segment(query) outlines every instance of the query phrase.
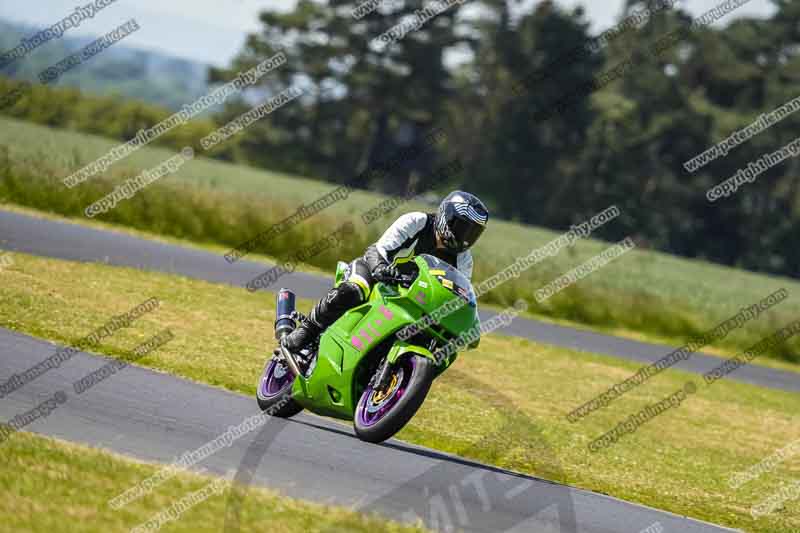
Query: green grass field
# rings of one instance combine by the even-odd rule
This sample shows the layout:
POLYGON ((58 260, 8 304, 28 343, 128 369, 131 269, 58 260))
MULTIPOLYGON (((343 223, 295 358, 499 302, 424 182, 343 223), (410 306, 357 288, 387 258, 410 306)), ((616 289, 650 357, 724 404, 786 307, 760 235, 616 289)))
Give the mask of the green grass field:
MULTIPOLYGON (((774 513, 754 521, 748 510, 778 489, 781 482, 800 477, 800 457, 790 457, 767 473, 734 491, 727 483, 731 476, 748 468, 798 437, 799 395, 722 380, 707 388, 700 377, 671 369, 575 424, 564 418, 569 411, 637 370, 637 364, 613 358, 568 350, 519 339, 491 336, 484 339, 478 350, 463 353, 452 369, 436 382, 420 412, 398 436, 407 441, 538 476, 575 485, 680 514, 754 532, 787 533, 800 530, 800 503, 795 499, 774 513), (609 448, 596 453, 589 452, 588 444, 635 412, 682 387, 691 378, 700 389, 679 407, 668 411, 609 448)), ((97 264, 85 264, 13 254, 13 263, 0 271, 0 326, 69 345, 112 317, 154 295, 163 302, 159 309, 137 320, 134 326, 105 339, 96 352, 124 359, 132 348, 168 326, 176 337, 158 350, 139 360, 138 364, 252 396, 266 355, 272 346, 273 296, 185 278, 97 264), (87 291, 100 297, 87 299, 87 291)), ((310 302, 297 303, 305 309, 310 302)))
MULTIPOLYGON (((555 320, 562 320, 606 331, 645 336, 677 345, 710 329, 782 286, 789 290, 790 298, 768 313, 717 342, 712 348, 728 352, 747 348, 800 313, 800 284, 791 279, 757 274, 641 249, 632 251, 539 306, 533 298, 534 291, 608 247, 606 242, 586 239, 484 295, 481 302, 507 306, 520 297, 528 299, 533 314, 555 320)), ((309 203, 333 189, 334 185, 198 158, 181 168, 176 174, 162 179, 100 218, 105 222, 157 234, 226 247, 233 247, 293 213, 301 203, 309 203)), ((4 118, 0 120, 0 201, 84 220, 83 208, 110 191, 117 182, 167 159, 173 152, 149 147, 111 168, 105 177, 94 178, 74 189, 66 189, 59 180, 116 145, 113 141, 67 131, 56 130, 4 118)), ((349 243, 309 259, 310 266, 329 270, 337 259, 357 256, 398 213, 425 206, 411 203, 367 227, 358 216, 381 201, 382 196, 358 191, 256 250, 278 259, 318 240, 347 220, 355 221, 356 232, 349 243)), ((560 235, 556 232, 493 220, 476 249, 476 282, 485 279, 523 255, 560 235)), ((794 340, 769 355, 779 360, 800 363, 800 340, 794 340)))
MULTIPOLYGON (((0 532, 17 533, 85 532, 90 533, 127 532, 168 510, 178 501, 220 479, 186 472, 177 474, 148 495, 118 510, 112 509, 107 502, 118 494, 154 474, 161 466, 139 462, 107 452, 22 432, 14 435, 0 447, 0 532)), ((224 530, 229 497, 240 504, 239 516, 241 531, 271 531, 285 533, 300 533, 330 531, 369 533, 376 531, 423 533, 423 528, 404 527, 375 516, 366 516, 343 508, 313 504, 281 496, 277 492, 257 487, 221 486, 221 490, 193 506, 163 527, 163 531, 193 533, 203 532, 214 533, 224 530)))

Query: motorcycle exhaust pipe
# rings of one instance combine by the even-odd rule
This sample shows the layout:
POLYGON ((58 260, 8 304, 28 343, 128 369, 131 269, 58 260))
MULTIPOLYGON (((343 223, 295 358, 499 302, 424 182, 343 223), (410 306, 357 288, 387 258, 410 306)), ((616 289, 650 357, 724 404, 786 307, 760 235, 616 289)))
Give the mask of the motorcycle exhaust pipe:
POLYGON ((292 371, 296 376, 302 376, 300 369, 294 357, 281 343, 282 338, 292 332, 296 327, 296 323, 293 317, 293 313, 295 310, 295 294, 290 290, 282 287, 278 292, 276 298, 276 317, 274 325, 275 337, 279 342, 280 351, 284 359, 292 371))
POLYGON ((274 325, 275 337, 279 342, 284 336, 289 334, 296 328, 296 324, 292 315, 295 310, 295 294, 290 290, 282 287, 278 292, 276 298, 276 317, 274 325))

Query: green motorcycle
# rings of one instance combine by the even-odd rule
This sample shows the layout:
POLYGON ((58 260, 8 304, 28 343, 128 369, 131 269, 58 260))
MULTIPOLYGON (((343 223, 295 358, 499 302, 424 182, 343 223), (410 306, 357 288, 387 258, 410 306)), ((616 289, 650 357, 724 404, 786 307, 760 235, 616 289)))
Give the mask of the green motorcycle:
MULTIPOLYGON (((356 435, 363 440, 376 443, 389 439, 410 420, 424 401, 434 379, 447 369, 457 357, 456 351, 437 362, 435 354, 437 350, 479 324, 475 294, 468 279, 449 264, 431 255, 419 255, 410 264, 414 273, 376 282, 366 302, 350 310, 328 327, 315 343, 293 355, 282 349, 267 362, 257 388, 257 400, 261 409, 282 417, 291 417, 305 408, 320 415, 353 421, 356 435), (395 333, 446 304, 456 309, 406 340, 401 340, 395 333)), ((294 293, 282 288, 277 295, 275 334, 278 340, 293 330, 300 315, 294 308, 294 293)), ((335 284, 343 283, 347 263, 338 262, 335 284)))

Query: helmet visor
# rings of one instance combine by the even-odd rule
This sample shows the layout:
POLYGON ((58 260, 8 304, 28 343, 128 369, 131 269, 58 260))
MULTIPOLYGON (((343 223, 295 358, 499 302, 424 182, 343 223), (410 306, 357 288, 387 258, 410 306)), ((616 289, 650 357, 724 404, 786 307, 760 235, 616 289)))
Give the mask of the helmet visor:
POLYGON ((485 226, 457 215, 452 217, 448 224, 448 226, 455 238, 458 250, 461 251, 468 249, 476 242, 485 229, 485 226))

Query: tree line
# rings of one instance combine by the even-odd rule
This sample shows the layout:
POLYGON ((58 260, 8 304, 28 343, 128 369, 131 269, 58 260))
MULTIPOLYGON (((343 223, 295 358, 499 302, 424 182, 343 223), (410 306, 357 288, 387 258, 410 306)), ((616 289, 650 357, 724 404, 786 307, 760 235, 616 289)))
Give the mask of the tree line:
MULTIPOLYGON (((213 157, 348 184, 357 175, 370 177, 362 187, 400 196, 445 161, 459 159, 461 172, 449 174, 441 186, 462 187, 482 196, 497 217, 561 230, 615 204, 623 211, 617 223, 601 229, 600 236, 614 241, 632 235, 638 246, 753 270, 796 276, 800 271, 798 236, 798 157, 790 157, 740 186, 737 192, 711 203, 705 193, 796 138, 800 119, 791 104, 800 94, 800 2, 773 0, 775 11, 768 19, 733 18, 741 0, 724 3, 695 20, 673 0, 628 1, 617 25, 594 37, 582 9, 567 10, 545 0, 525 10, 499 0, 475 0, 453 4, 382 47, 374 41, 427 5, 421 0, 377 3, 365 14, 356 1, 299 2, 291 12, 262 11, 260 31, 252 34, 228 68, 209 70, 209 82, 221 83, 282 50, 289 61, 261 80, 259 86, 208 119, 190 122, 159 141, 173 147, 195 144, 205 135, 282 90, 297 86, 302 96, 240 132, 213 150, 213 157), (447 139, 423 157, 410 159, 382 173, 365 173, 440 128, 447 139), (766 115, 779 117, 749 136, 734 136, 766 115)), ((0 112, 42 123, 126 139, 167 116, 169 112, 147 104, 34 85, 0 112)), ((18 82, 0 79, 0 95, 14 90, 18 82)))

